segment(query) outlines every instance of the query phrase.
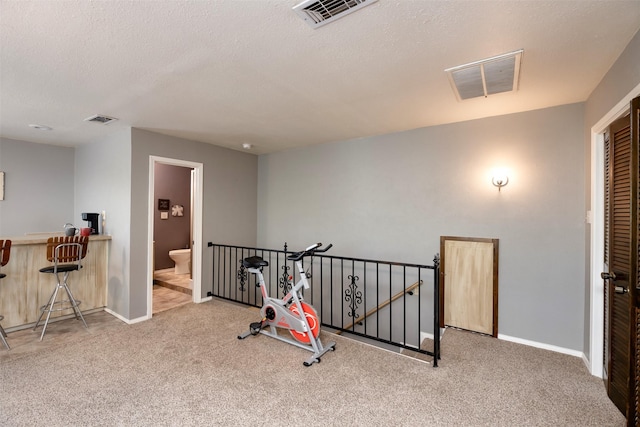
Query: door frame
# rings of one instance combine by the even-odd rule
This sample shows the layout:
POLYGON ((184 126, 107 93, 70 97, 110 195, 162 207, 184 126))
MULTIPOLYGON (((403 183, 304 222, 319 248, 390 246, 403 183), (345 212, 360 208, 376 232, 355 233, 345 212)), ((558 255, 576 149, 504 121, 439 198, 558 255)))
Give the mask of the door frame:
POLYGON ((590 264, 591 268, 589 280, 590 322, 590 333, 589 358, 585 362, 592 375, 603 378, 604 320, 604 284, 600 274, 604 269, 604 168, 599 166, 604 165, 604 132, 611 123, 620 117, 629 112, 631 100, 640 95, 640 83, 620 101, 591 128, 591 201, 590 210, 587 214, 587 222, 591 224, 590 243, 590 264))
POLYGON ((203 164, 184 160, 155 156, 151 155, 149 159, 149 189, 148 214, 147 279, 147 318, 151 319, 153 310, 153 276, 154 256, 153 243, 155 203, 155 163, 192 168, 194 177, 191 190, 191 194, 193 198, 192 225, 193 229, 191 246, 192 250, 191 258, 192 262, 191 277, 193 285, 192 292, 192 301, 196 304, 204 301, 201 295, 202 283, 202 249, 203 233, 202 229, 203 217, 203 164))

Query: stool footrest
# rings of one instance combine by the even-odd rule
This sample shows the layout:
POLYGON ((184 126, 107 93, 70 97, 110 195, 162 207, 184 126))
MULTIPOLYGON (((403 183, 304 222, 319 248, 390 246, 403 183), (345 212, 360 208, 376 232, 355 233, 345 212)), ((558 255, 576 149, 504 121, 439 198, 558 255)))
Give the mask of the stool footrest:
POLYGON ((76 308, 81 304, 81 300, 75 300, 76 304, 69 300, 61 300, 55 302, 51 304, 47 304, 40 307, 41 312, 49 311, 53 312, 58 311, 70 310, 76 308))
POLYGON ((79 308, 81 301, 74 298, 66 282, 66 275, 65 273, 64 282, 58 283, 48 302, 43 306, 40 307, 41 314, 33 329, 35 331, 38 327, 45 313, 47 314, 44 322, 40 340, 42 340, 48 325, 52 312, 58 311, 73 310, 76 319, 82 320, 84 327, 88 329, 86 322, 79 308), (61 299, 56 298, 61 290, 65 292, 68 299, 64 299, 61 295, 61 299))

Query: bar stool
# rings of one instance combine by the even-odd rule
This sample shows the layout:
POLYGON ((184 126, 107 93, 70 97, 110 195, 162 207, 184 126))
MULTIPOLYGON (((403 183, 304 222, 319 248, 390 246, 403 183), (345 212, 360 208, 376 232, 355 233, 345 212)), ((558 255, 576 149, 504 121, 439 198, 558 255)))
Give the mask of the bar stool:
MULTIPOLYGON (((9 262, 11 244, 11 240, 0 240, 0 267, 4 266, 9 262)), ((0 324, 0 338, 7 350, 11 349, 6 339, 7 334, 0 324)), ((0 272, 0 279, 6 277, 6 274, 0 272)), ((4 320, 4 316, 0 315, 0 321, 4 320)))
POLYGON ((73 309, 76 319, 81 319, 86 329, 89 329, 79 308, 81 301, 75 299, 70 290, 67 282, 69 274, 82 268, 81 261, 86 256, 88 240, 88 236, 63 236, 49 238, 47 242, 47 260, 55 264, 40 269, 39 272, 54 274, 57 280, 56 286, 47 304, 40 308, 41 314, 34 328, 36 330, 45 312, 47 313, 40 339, 43 339, 52 312, 73 309), (63 288, 69 300, 64 300, 56 301, 58 293, 63 288), (63 272, 62 281, 60 276, 63 272))

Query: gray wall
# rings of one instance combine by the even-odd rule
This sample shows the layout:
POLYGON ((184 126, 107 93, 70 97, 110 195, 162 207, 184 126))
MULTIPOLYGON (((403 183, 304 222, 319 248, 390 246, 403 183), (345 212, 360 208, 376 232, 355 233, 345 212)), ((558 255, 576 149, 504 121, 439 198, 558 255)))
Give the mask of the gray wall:
POLYGON ((154 240, 155 244, 154 263, 155 270, 173 268, 175 264, 169 257, 169 251, 176 249, 190 248, 190 220, 191 172, 190 168, 157 163, 154 172, 154 188, 155 194, 154 211, 154 240), (170 204, 166 219, 161 219, 161 212, 158 208, 158 199, 170 199, 170 204), (172 207, 177 204, 183 206, 183 216, 172 216, 172 207))
POLYGON ((36 231, 55 231, 68 221, 80 223, 80 212, 107 211, 106 232, 112 234, 108 307, 129 319, 146 315, 146 277, 148 174, 149 154, 204 163, 203 297, 211 280, 207 241, 280 248, 285 240, 292 249, 320 240, 334 243, 333 254, 429 263, 438 248, 440 234, 500 238, 500 333, 582 351, 589 356, 589 229, 584 226, 584 213, 590 206, 590 128, 640 81, 640 33, 637 34, 585 103, 307 148, 258 157, 248 154, 135 129, 74 149, 0 138, 0 170, 6 172, 5 200, 0 202, 0 236, 14 236, 36 231), (512 168, 511 182, 500 194, 489 183, 488 171, 496 165, 512 168))
POLYGON ((40 232, 61 231, 64 223, 71 222, 77 225, 85 224, 80 217, 81 212, 107 212, 107 224, 106 233, 114 236, 110 246, 110 251, 108 307, 128 318, 129 271, 130 177, 130 131, 126 130, 104 140, 74 148, 62 147, 5 139, 0 139, 0 169, 7 173, 6 201, 0 202, 0 237, 18 236, 28 232, 40 232))
POLYGON ((47 145, 9 139, 0 138, 0 171, 5 171, 5 198, 0 203, 0 236, 9 237, 22 235, 32 232, 43 232, 62 231, 64 223, 75 222, 74 213, 74 148, 47 145))
POLYGON ((208 241, 246 245, 256 245, 257 179, 257 156, 250 154, 137 129, 132 129, 131 196, 131 253, 130 260, 131 270, 130 319, 146 315, 146 272, 149 178, 149 155, 201 163, 204 165, 203 178, 203 257, 202 296, 206 296, 207 291, 211 291, 211 250, 206 246, 208 241))
MULTIPOLYGON (((584 123, 585 147, 585 170, 587 175, 585 188, 586 200, 585 211, 591 209, 591 128, 598 122, 640 83, 640 30, 635 35, 617 60, 591 94, 585 104, 585 119, 584 123)), ((583 351, 588 359, 590 359, 590 320, 591 310, 589 274, 591 270, 590 257, 590 248, 591 230, 588 226, 585 238, 587 250, 584 255, 586 260, 585 265, 586 275, 585 290, 585 316, 584 347, 583 351)))
POLYGON ((131 129, 126 129, 104 139, 80 146, 76 150, 75 180, 76 184, 76 205, 74 217, 81 223, 81 212, 89 212, 106 213, 105 227, 102 233, 111 235, 109 263, 108 294, 107 307, 126 318, 131 319, 129 310, 130 278, 130 255, 131 199, 130 195, 131 179, 131 129))
POLYGON ((0 203, 0 236, 7 237, 20 235, 26 232, 62 230, 64 222, 83 223, 79 215, 83 212, 106 212, 106 234, 112 235, 110 249, 108 307, 128 320, 146 316, 146 277, 149 175, 149 156, 153 155, 202 163, 204 167, 203 178, 203 256, 202 297, 211 289, 211 258, 206 242, 229 243, 252 246, 256 244, 257 180, 257 159, 255 155, 135 129, 127 129, 107 138, 89 143, 73 149, 0 138, 0 169, 6 172, 6 200, 0 203))
POLYGON ((500 245, 499 333, 579 351, 583 350, 585 221, 584 204, 585 171, 583 162, 575 160, 584 158, 583 123, 583 103, 552 108, 317 146, 260 156, 258 183, 258 246, 280 248, 285 240, 293 250, 314 242, 333 243, 332 253, 338 255, 430 264, 434 254, 439 252, 439 237, 443 235, 498 238, 500 245), (509 185, 500 192, 490 183, 491 168, 506 167, 511 169, 509 185))
POLYGON ((623 52, 598 85, 590 95, 585 104, 585 129, 586 143, 589 152, 590 148, 590 129, 594 125, 636 86, 640 83, 640 31, 638 31, 629 43, 623 52))

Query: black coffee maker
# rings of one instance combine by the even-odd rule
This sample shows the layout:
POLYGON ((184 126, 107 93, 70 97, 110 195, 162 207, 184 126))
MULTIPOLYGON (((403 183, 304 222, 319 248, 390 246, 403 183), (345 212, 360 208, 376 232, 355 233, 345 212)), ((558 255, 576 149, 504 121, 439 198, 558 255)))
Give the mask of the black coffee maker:
POLYGON ((87 221, 88 221, 88 227, 92 229, 91 235, 92 234, 99 234, 99 218, 100 214, 98 213, 82 213, 82 220, 87 221))

